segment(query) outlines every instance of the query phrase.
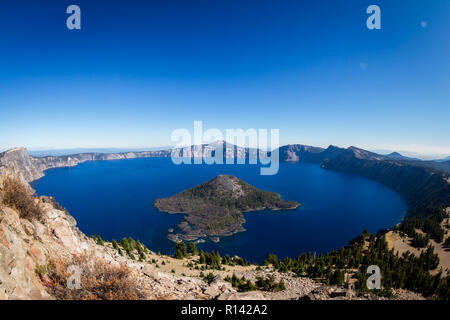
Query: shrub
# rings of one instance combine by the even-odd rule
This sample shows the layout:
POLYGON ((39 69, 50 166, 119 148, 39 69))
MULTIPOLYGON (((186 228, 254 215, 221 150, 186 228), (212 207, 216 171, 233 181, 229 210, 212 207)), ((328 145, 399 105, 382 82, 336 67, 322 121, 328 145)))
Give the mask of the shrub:
POLYGON ((128 240, 130 250, 135 250, 136 248, 136 244, 135 240, 131 237, 129 237, 128 240))
POLYGON ((209 274, 208 272, 208 276, 207 274, 205 278, 204 276, 204 280, 209 284, 213 282, 212 281, 215 279, 215 275, 211 272, 209 274))
POLYGON ((428 244, 429 240, 429 236, 427 235, 422 235, 416 232, 414 232, 412 237, 414 238, 412 240, 410 245, 416 248, 425 248, 428 244))
POLYGON ((198 254, 198 251, 194 242, 189 242, 188 245, 189 252, 194 256, 198 254))
POLYGON ((47 276, 49 280, 45 284, 53 296, 58 299, 71 300, 136 300, 144 297, 138 286, 137 280, 133 278, 129 269, 125 265, 113 266, 101 260, 84 255, 75 258, 69 263, 55 261, 51 261, 47 267, 47 276), (69 289, 67 286, 67 281, 71 275, 67 271, 70 265, 78 266, 82 270, 80 282, 81 289, 69 289))
POLYGON ((286 289, 286 288, 285 284, 283 280, 279 280, 281 281, 277 283, 279 284, 276 284, 274 291, 282 291, 286 289))
POLYGON ((40 265, 36 265, 35 268, 35 274, 38 275, 41 280, 43 279, 45 273, 45 269, 44 267, 40 265))
POLYGON ((142 245, 138 239, 135 246, 136 248, 136 249, 138 252, 140 254, 144 252, 144 250, 142 246, 142 245))
POLYGON ((343 271, 341 270, 337 270, 332 273, 330 281, 330 284, 335 285, 339 285, 339 286, 343 284, 345 276, 343 271))
POLYGON ((266 291, 280 291, 285 290, 285 285, 282 279, 279 283, 277 283, 273 274, 272 274, 267 277, 268 278, 257 277, 256 286, 259 290, 266 291))
POLYGON ((450 248, 450 237, 448 237, 445 241, 443 245, 445 248, 450 248))
POLYGON ((212 269, 220 270, 222 269, 221 264, 222 258, 221 260, 220 253, 218 252, 214 252, 213 250, 209 253, 205 252, 202 250, 200 250, 199 257, 199 263, 201 264, 205 264, 207 268, 208 267, 212 269))
POLYGON ((187 256, 186 246, 184 242, 180 241, 180 242, 175 243, 175 250, 174 257, 177 259, 181 259, 187 256))
POLYGON ((247 280, 244 276, 240 279, 233 273, 232 277, 226 276, 224 280, 229 282, 231 283, 233 287, 237 288, 239 292, 242 292, 256 290, 258 289, 256 285, 249 280, 247 280))
POLYGON ((43 215, 43 211, 39 205, 35 200, 34 194, 17 178, 9 178, 9 177, 4 180, 3 185, 3 202, 6 206, 10 206, 18 211, 20 217, 30 220, 34 219, 38 220, 42 220, 43 215))
POLYGON ((95 236, 93 236, 94 240, 96 241, 97 245, 104 246, 104 242, 101 236, 99 235, 95 236))
POLYGON ((268 255, 264 261, 264 266, 267 266, 271 265, 276 266, 278 263, 278 257, 276 255, 272 254, 268 254, 268 255))
POLYGON ((130 247, 127 238, 123 238, 120 243, 123 249, 126 249, 124 250, 128 251, 130 247))
POLYGON ((257 288, 254 283, 253 283, 249 280, 245 280, 247 281, 242 281, 238 286, 238 291, 242 292, 256 290, 257 288))

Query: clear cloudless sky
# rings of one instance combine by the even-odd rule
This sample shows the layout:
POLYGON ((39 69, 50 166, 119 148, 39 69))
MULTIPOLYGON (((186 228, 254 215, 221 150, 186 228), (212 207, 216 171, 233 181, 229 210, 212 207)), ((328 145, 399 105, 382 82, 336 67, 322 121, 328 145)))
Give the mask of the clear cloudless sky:
POLYGON ((450 155, 450 0, 328 0, 271 0, 147 0, 69 0, 1 0, 0 5, 0 149, 19 146, 30 148, 135 148, 171 145, 170 134, 177 128, 193 129, 193 120, 202 120, 204 128, 257 128, 280 128, 280 142, 326 146, 332 144, 344 147, 354 145, 373 150, 391 150, 450 155), (67 30, 66 25, 66 9, 71 3, 81 7, 81 30, 67 30), (381 30, 368 30, 366 8, 374 3, 381 8, 381 30))

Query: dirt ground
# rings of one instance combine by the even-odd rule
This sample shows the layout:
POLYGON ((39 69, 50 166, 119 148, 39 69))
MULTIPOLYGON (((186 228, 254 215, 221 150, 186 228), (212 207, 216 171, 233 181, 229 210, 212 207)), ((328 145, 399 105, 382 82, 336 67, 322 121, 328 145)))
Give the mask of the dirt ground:
MULTIPOLYGON (((198 256, 182 259, 176 259, 172 257, 165 256, 161 256, 153 252, 147 256, 147 261, 152 261, 153 258, 157 262, 151 264, 157 265, 161 272, 172 273, 179 275, 198 277, 202 271, 194 269, 196 264, 199 258, 198 256), (194 266, 189 268, 188 263, 192 263, 194 266)), ((224 265, 226 271, 212 270, 206 270, 202 272, 206 275, 210 272, 214 273, 216 275, 221 275, 223 279, 227 275, 231 276, 234 272, 237 276, 241 276, 247 272, 255 270, 257 266, 232 266, 224 265)))
MULTIPOLYGON (((410 245, 412 238, 408 237, 401 237, 399 233, 393 231, 389 231, 386 235, 386 240, 388 244, 389 249, 394 248, 394 252, 400 255, 407 251, 408 251, 417 256, 425 249, 419 249, 415 248, 410 245)), ((450 273, 450 249, 443 248, 442 243, 440 244, 436 243, 434 240, 430 240, 429 244, 430 244, 434 247, 434 251, 439 257, 440 263, 437 269, 432 271, 431 274, 436 274, 441 268, 445 272, 447 269, 450 273)), ((445 218, 442 224, 444 226, 449 223, 449 218, 445 218)), ((450 237, 450 233, 448 231, 444 238, 444 242, 446 238, 450 237)), ((423 234, 422 230, 416 230, 416 232, 423 234)))

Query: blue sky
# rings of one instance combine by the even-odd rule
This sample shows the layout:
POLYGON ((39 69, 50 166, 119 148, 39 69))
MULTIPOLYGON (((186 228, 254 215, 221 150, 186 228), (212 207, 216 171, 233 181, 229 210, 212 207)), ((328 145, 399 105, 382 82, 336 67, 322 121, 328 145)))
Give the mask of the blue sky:
POLYGON ((355 145, 368 149, 407 151, 425 154, 450 154, 450 18, 450 2, 445 0, 335 1, 271 1, 197 0, 101 1, 1 0, 0 6, 0 149, 18 146, 30 148, 139 148, 171 145, 170 134, 177 128, 193 129, 193 120, 202 120, 205 128, 279 128, 281 144, 298 143, 321 146, 332 144, 345 147, 355 145), (82 30, 69 31, 66 27, 66 7, 72 4, 80 5, 82 30), (365 9, 373 3, 381 7, 381 30, 367 30, 365 9))

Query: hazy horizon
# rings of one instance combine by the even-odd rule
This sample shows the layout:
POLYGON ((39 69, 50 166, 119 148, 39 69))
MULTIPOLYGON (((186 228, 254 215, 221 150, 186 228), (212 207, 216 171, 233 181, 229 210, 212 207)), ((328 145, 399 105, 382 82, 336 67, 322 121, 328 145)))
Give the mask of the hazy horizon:
MULTIPOLYGON (((104 153, 136 152, 143 151, 148 151, 165 150, 175 147, 173 146, 156 146, 154 147, 111 147, 95 147, 85 148, 81 147, 71 148, 29 148, 23 147, 33 156, 57 156, 81 153, 95 152, 104 153)), ((385 149, 365 149, 365 150, 383 155, 386 155, 395 152, 407 157, 416 158, 423 160, 441 160, 450 157, 450 154, 421 153, 411 152, 403 150, 391 149, 393 150, 385 149)), ((14 148, 19 148, 23 146, 14 146, 16 147, 4 148, 0 148, 0 153, 14 148)), ((325 146, 313 146, 316 147, 320 147, 326 149, 329 145, 325 146)), ((347 148, 351 146, 337 146, 343 148, 347 148)), ((307 145, 309 144, 297 143, 303 145, 307 145)), ((244 147, 241 144, 237 146, 244 147)), ((360 146, 355 146, 360 148, 360 146)))

